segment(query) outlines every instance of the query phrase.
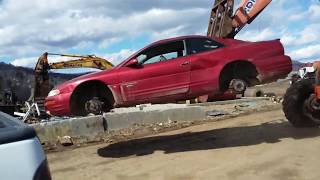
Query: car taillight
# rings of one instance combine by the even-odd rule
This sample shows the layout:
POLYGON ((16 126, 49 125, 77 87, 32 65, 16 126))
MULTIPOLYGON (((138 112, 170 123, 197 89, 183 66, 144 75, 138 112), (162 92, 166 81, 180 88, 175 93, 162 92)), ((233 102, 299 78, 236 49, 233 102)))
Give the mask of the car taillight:
POLYGON ((51 180, 51 176, 47 161, 48 160, 44 160, 38 168, 34 176, 33 180, 51 180))

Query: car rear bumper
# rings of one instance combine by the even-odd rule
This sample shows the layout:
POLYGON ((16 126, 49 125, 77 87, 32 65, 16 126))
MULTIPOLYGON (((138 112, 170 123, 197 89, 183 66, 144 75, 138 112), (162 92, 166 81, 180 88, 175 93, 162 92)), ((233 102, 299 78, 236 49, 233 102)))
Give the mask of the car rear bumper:
POLYGON ((50 115, 58 116, 62 116, 71 115, 70 104, 70 99, 72 92, 68 93, 66 93, 51 97, 47 97, 45 101, 45 108, 46 112, 50 115))
POLYGON ((287 77, 288 75, 292 70, 292 62, 290 57, 285 55, 283 56, 272 57, 272 59, 265 60, 265 62, 269 62, 269 64, 267 63, 264 64, 263 69, 260 69, 260 72, 259 79, 261 83, 266 83, 275 81, 279 79, 283 79, 287 77))

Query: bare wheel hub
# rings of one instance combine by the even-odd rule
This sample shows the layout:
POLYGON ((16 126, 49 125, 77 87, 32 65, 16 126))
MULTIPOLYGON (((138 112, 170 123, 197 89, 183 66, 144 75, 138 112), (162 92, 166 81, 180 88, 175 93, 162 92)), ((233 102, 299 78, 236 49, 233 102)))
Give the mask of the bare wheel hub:
POLYGON ((85 110, 89 113, 97 114, 101 114, 102 112, 103 105, 104 103, 100 101, 98 97, 94 97, 94 98, 90 100, 85 103, 85 110))
POLYGON ((234 79, 230 82, 230 86, 228 86, 232 89, 237 93, 242 93, 246 90, 247 86, 245 81, 240 79, 234 79))

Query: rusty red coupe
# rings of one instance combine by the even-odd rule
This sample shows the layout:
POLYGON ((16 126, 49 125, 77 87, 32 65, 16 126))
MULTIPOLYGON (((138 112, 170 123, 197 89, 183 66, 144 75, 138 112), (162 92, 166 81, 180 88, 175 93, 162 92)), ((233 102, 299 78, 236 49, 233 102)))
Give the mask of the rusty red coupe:
POLYGON ((287 76, 292 69, 292 65, 290 57, 286 56, 280 40, 276 40, 257 42, 250 42, 231 39, 210 38, 203 36, 183 36, 159 41, 147 46, 134 54, 113 69, 85 75, 64 83, 58 86, 51 91, 45 101, 45 105, 46 111, 50 114, 60 116, 74 116, 85 115, 90 113, 97 114, 108 111, 114 107, 130 106, 145 103, 165 103, 194 98, 204 95, 214 96, 226 92, 232 86, 240 91, 244 90, 243 85, 250 86, 273 81, 287 76))

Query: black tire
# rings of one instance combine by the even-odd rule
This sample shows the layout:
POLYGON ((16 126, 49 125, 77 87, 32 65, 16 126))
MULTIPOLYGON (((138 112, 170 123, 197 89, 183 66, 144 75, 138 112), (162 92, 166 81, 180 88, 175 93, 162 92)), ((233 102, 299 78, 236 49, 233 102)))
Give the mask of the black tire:
POLYGON ((97 115, 102 114, 103 110, 104 103, 97 97, 92 97, 94 98, 90 100, 85 103, 85 110, 88 114, 92 114, 97 115))
POLYGON ((85 106, 87 102, 88 102, 92 99, 93 99, 94 96, 89 93, 88 94, 82 95, 83 96, 78 95, 74 98, 73 99, 73 104, 75 104, 73 110, 72 114, 75 116, 86 116, 90 113, 86 111, 86 106, 85 106))
POLYGON ((315 80, 313 79, 303 79, 299 81, 298 81, 290 86, 287 91, 284 97, 283 106, 283 110, 285 115, 288 120, 293 126, 298 128, 301 127, 312 127, 319 126, 307 116, 305 115, 304 110, 304 103, 314 92, 314 84, 315 80))
POLYGON ((91 113, 96 115, 101 114, 104 112, 108 112, 112 109, 114 104, 114 100, 112 94, 107 87, 103 84, 98 83, 94 82, 89 82, 78 87, 73 93, 71 97, 70 104, 71 114, 74 116, 85 116, 91 113))
POLYGON ((99 115, 103 113, 104 112, 108 112, 112 109, 112 105, 109 102, 107 98, 99 97, 92 95, 86 95, 88 96, 83 96, 76 101, 77 103, 77 111, 73 112, 73 115, 78 116, 86 116, 89 114, 99 115))
POLYGON ((248 84, 245 80, 241 79, 235 79, 231 80, 229 87, 230 88, 234 90, 237 94, 244 94, 245 90, 246 91, 248 84))

